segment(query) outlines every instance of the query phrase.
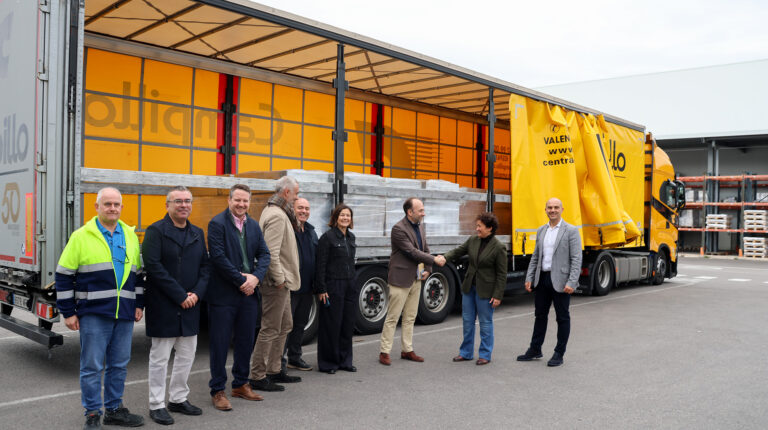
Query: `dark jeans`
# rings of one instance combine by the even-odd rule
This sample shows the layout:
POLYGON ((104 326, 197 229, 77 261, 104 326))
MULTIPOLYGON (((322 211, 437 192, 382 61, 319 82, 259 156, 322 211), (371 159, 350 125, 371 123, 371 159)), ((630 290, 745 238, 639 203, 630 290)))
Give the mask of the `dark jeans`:
POLYGON ((285 368, 286 360, 286 352, 287 354, 287 361, 298 362, 302 357, 302 340, 304 335, 305 327, 308 321, 314 295, 310 293, 301 293, 291 292, 291 308, 293 320, 293 327, 287 336, 282 361, 282 367, 285 368))
POLYGON ((535 289, 535 321, 530 348, 535 351, 540 351, 546 335, 550 305, 554 304, 556 319, 558 325, 557 336, 557 344, 554 351, 564 355, 570 331, 570 322, 569 309, 570 295, 566 293, 562 293, 556 292, 553 288, 549 272, 541 272, 539 282, 535 289))
POLYGON ((353 345, 352 341, 358 294, 352 278, 347 280, 330 280, 327 285, 330 302, 329 308, 321 305, 319 310, 318 353, 318 367, 321 372, 353 365, 353 345))
POLYGON ((234 343, 232 374, 233 378, 232 387, 239 387, 247 383, 250 370, 250 360, 255 342, 255 330, 261 315, 257 303, 250 301, 241 301, 239 306, 229 306, 209 305, 208 310, 210 345, 210 369, 211 377, 209 384, 211 395, 225 389, 227 378, 225 367, 231 339, 234 343))

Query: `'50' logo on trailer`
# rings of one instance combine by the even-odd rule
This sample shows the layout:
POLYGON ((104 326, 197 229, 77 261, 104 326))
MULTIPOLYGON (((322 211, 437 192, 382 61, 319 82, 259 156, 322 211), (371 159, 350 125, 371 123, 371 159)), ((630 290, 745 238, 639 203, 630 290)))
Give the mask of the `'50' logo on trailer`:
POLYGON ((2 201, 0 205, 0 218, 3 224, 7 224, 10 222, 16 223, 19 219, 20 205, 20 191, 18 183, 12 182, 5 185, 2 201))

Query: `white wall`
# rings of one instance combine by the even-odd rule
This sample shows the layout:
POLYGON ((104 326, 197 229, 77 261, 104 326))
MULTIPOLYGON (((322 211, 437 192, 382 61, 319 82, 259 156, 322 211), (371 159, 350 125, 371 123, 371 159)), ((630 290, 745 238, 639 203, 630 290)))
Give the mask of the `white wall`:
POLYGON ((768 133, 768 59, 741 63, 618 78, 542 87, 537 90, 646 126, 647 131, 653 132, 657 140, 674 138, 730 136, 764 134, 768 133))

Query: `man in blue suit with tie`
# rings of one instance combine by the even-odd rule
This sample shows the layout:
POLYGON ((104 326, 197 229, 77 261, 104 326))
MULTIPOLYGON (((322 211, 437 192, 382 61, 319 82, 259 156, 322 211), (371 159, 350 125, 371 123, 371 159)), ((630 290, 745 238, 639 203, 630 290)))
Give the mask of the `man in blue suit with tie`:
POLYGON ((525 288, 530 293, 535 285, 535 322, 530 346, 524 354, 517 357, 517 361, 529 361, 542 357, 542 346, 546 333, 550 306, 554 303, 558 327, 557 334, 557 343, 552 357, 546 365, 553 367, 562 365, 570 330, 570 321, 569 308, 570 296, 578 286, 582 260, 582 251, 581 240, 578 228, 567 223, 562 219, 563 205, 558 198, 551 198, 547 201, 545 211, 550 221, 537 230, 535 249, 531 257, 525 281, 525 288))
POLYGON ((248 377, 250 369, 250 356, 254 346, 256 329, 260 320, 260 310, 259 295, 256 288, 264 277, 270 262, 270 255, 258 222, 248 215, 251 193, 250 188, 242 183, 231 186, 228 201, 228 208, 210 220, 208 227, 209 260, 212 267, 207 294, 207 300, 209 304, 210 364, 211 377, 209 385, 214 407, 219 410, 227 411, 233 409, 224 391, 227 379, 225 367, 230 340, 234 338, 232 396, 252 400, 263 400, 262 396, 253 392, 248 384, 248 377))

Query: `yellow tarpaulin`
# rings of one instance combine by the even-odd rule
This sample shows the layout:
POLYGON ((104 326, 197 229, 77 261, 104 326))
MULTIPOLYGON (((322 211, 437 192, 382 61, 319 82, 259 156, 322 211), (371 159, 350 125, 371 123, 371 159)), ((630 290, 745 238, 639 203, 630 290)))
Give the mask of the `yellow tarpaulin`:
POLYGON ((512 94, 510 98, 511 169, 512 181, 512 216, 513 250, 515 254, 528 254, 534 250, 536 229, 548 221, 544 209, 546 201, 551 197, 558 197, 563 203, 563 218, 569 223, 581 228, 583 247, 612 247, 623 246, 640 236, 643 198, 643 141, 632 141, 636 136, 624 133, 624 128, 605 123, 601 118, 570 111, 558 106, 512 94), (640 203, 640 213, 633 219, 634 213, 626 213, 621 191, 616 176, 630 176, 625 185, 632 188, 636 176, 639 181, 635 193, 640 203), (611 156, 622 160, 621 171, 612 163, 611 156), (621 155, 610 153, 611 149, 623 151, 621 155), (634 152, 626 155, 631 148, 634 152), (638 168, 635 159, 640 163, 638 168))

